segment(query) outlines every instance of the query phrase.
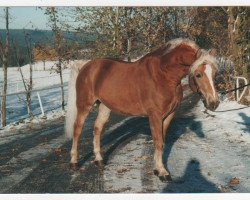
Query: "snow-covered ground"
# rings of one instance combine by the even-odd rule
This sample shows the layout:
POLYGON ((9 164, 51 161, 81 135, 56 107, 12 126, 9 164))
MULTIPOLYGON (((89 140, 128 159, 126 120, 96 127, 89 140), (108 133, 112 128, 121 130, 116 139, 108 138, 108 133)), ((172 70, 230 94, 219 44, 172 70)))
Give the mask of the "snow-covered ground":
POLYGON ((215 112, 208 111, 209 114, 204 113, 204 104, 200 101, 188 114, 179 115, 177 119, 172 121, 177 125, 169 130, 170 137, 166 139, 166 149, 165 151, 166 163, 174 181, 167 184, 159 181, 157 177, 152 175, 151 171, 153 166, 153 145, 152 140, 148 141, 148 138, 141 134, 136 141, 132 141, 122 148, 110 159, 109 163, 112 167, 105 171, 105 186, 107 190, 121 191, 127 193, 132 193, 149 191, 158 192, 250 192, 250 162, 249 158, 250 154, 250 107, 244 106, 233 101, 223 100, 215 112), (118 169, 123 169, 122 174, 118 169), (141 158, 139 163, 137 157, 141 158), (146 163, 144 167, 142 160, 146 163))
MULTIPOLYGON (((209 112, 214 115, 215 115, 215 117, 211 119, 208 118, 204 123, 209 127, 209 126, 216 127, 217 131, 227 132, 228 137, 232 139, 246 141, 249 145, 250 143, 250 108, 249 106, 241 105, 234 101, 230 101, 226 99, 225 100, 221 102, 219 106, 215 112, 209 112)), ((202 105, 199 106, 202 107, 202 105)))
MULTIPOLYGON (((44 63, 42 62, 37 62, 32 65, 33 71, 33 89, 40 88, 60 83, 60 79, 59 74, 55 72, 56 66, 57 61, 46 61, 45 64, 45 71, 44 68, 44 63)), ((8 69, 8 93, 12 93, 22 91, 24 91, 24 88, 21 75, 17 67, 11 67, 9 68, 8 69)), ((73 60, 72 62, 66 63, 63 66, 64 70, 63 71, 63 78, 66 83, 68 80, 70 69, 73 63, 73 60)), ((29 64, 28 64, 21 67, 22 72, 26 81, 28 82, 30 74, 29 72, 30 68, 29 64)), ((3 77, 3 73, 1 69, 0 76, 1 77, 3 77)))

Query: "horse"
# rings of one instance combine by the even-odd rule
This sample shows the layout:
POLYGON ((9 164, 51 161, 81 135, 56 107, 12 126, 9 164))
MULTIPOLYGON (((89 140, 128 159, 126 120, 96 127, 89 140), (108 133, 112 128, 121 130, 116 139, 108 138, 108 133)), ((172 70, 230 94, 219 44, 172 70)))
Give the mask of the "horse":
POLYGON ((79 137, 85 120, 95 102, 100 101, 98 115, 95 121, 93 135, 94 157, 94 163, 99 166, 103 166, 103 160, 100 150, 100 137, 102 130, 112 111, 125 115, 140 116, 148 117, 154 146, 154 173, 159 177, 161 181, 170 181, 171 177, 168 171, 166 170, 162 161, 163 148, 167 129, 183 97, 183 90, 181 85, 181 81, 185 76, 189 75, 189 85, 192 91, 199 93, 203 102, 205 107, 210 110, 215 110, 219 104, 219 100, 214 81, 217 69, 216 50, 212 49, 207 51, 200 48, 193 40, 179 38, 171 40, 159 48, 151 52, 134 62, 128 62, 109 59, 95 59, 86 63, 85 65, 80 64, 72 70, 69 83, 68 104, 68 108, 66 116, 65 131, 67 136, 73 139, 72 143, 70 167, 74 169, 77 169, 77 160, 78 154, 77 149, 79 137))

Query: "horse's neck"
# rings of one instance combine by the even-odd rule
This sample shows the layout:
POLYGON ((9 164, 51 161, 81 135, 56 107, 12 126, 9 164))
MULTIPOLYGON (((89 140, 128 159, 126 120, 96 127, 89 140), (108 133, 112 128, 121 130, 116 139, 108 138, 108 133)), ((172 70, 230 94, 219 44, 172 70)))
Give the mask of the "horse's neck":
POLYGON ((190 66, 171 66, 173 67, 168 67, 167 69, 166 76, 168 80, 170 80, 177 85, 180 84, 181 80, 188 75, 190 66))
POLYGON ((171 79, 177 83, 180 83, 183 78, 189 73, 189 70, 192 64, 196 59, 196 52, 195 50, 188 47, 182 46, 178 49, 178 48, 172 52, 168 54, 167 54, 161 59, 162 61, 162 65, 165 66, 166 74, 166 76, 171 77, 171 79))

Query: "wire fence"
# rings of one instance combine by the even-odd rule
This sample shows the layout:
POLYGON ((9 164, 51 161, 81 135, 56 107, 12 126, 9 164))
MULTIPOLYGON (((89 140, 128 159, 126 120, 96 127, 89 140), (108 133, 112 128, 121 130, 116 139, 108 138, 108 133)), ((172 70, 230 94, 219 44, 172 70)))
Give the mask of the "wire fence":
POLYGON ((64 85, 58 84, 56 84, 54 85, 41 88, 34 89, 29 91, 23 91, 17 92, 6 94, 0 94, 0 97, 6 96, 10 96, 22 94, 32 93, 41 91, 46 90, 57 88, 66 86, 68 85, 68 81, 67 83, 62 84, 64 85))
MULTIPOLYGON (((21 92, 25 90, 23 82, 23 80, 16 80, 14 81, 8 82, 7 85, 8 91, 6 91, 10 94, 18 92, 21 92)), ((36 82, 38 80, 48 78, 58 77, 58 74, 54 74, 56 75, 44 76, 34 77, 32 78, 33 82, 36 82)), ((1 96, 3 85, 3 81, 0 81, 0 94, 1 96)), ((24 80, 26 86, 29 80, 27 79, 24 80)), ((68 75, 69 75, 68 71, 67 73, 62 73, 63 76, 68 75)))
MULTIPOLYGON (((23 120, 30 117, 27 111, 26 102, 26 96, 28 92, 30 92, 31 96, 31 101, 30 108, 33 116, 37 116, 42 114, 44 113, 45 115, 50 112, 56 110, 60 110, 61 106, 61 89, 63 86, 64 92, 64 96, 65 100, 66 100, 68 95, 68 82, 67 82, 62 85, 60 84, 56 84, 40 88, 37 88, 30 91, 24 91, 17 92, 6 94, 7 95, 0 94, 0 97, 6 96, 6 103, 7 101, 6 109, 7 117, 6 115, 6 120, 7 124, 8 124, 22 120, 23 120)), ((67 101, 66 101, 65 101, 65 105, 67 105, 67 101)))

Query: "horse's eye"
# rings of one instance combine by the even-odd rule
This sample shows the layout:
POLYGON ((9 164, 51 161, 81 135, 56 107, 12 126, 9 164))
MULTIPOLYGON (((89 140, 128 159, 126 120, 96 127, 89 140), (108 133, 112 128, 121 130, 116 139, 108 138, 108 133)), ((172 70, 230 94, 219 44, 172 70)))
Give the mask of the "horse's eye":
POLYGON ((202 76, 202 74, 198 73, 196 75, 197 78, 201 78, 202 76))

